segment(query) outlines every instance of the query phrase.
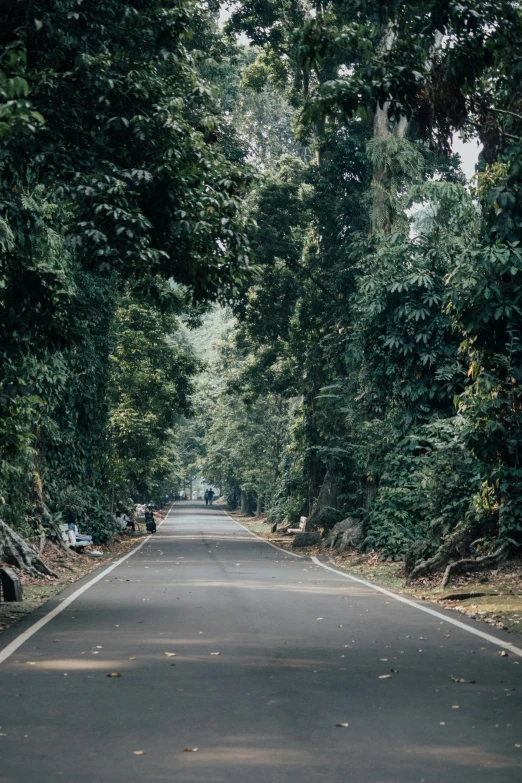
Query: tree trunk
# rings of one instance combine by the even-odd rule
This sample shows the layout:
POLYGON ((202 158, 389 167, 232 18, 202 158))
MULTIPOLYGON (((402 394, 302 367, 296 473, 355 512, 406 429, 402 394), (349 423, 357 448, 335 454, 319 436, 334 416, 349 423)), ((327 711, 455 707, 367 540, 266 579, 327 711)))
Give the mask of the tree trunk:
POLYGON ((428 576, 437 571, 445 568, 451 559, 458 553, 464 551, 470 534, 467 528, 458 526, 445 540, 433 556, 417 564, 407 577, 406 584, 410 584, 418 578, 428 576))
POLYGON ((399 138, 405 138, 409 125, 407 118, 402 114, 399 119, 394 128, 394 135, 399 138))
MULTIPOLYGON (((390 209, 389 174, 385 165, 374 165, 372 181, 372 199, 370 220, 372 236, 381 231, 391 233, 393 226, 393 215, 390 209)), ((382 106, 377 105, 374 117, 373 135, 374 139, 387 139, 392 135, 403 139, 407 132, 409 123, 405 116, 401 116, 392 129, 389 116, 390 101, 385 101, 382 106)), ((383 53, 387 52, 392 48, 396 35, 389 23, 384 30, 380 48, 383 53)))
POLYGON ((39 530, 40 537, 39 554, 43 553, 47 538, 52 538, 57 547, 61 549, 67 556, 71 556, 71 551, 62 538, 59 527, 55 522, 44 499, 42 483, 39 471, 35 469, 32 473, 32 480, 33 500, 36 511, 41 520, 39 530))
POLYGON ((57 576, 41 559, 36 550, 24 542, 22 538, 11 528, 0 519, 0 559, 9 564, 36 577, 47 576, 57 576))
POLYGON ((361 487, 363 496, 362 499, 362 506, 367 513, 370 509, 375 498, 377 494, 377 483, 371 479, 365 476, 361 483, 361 487))
POLYGON ((255 517, 260 517, 262 513, 263 509, 263 498, 262 494, 257 496, 256 508, 255 517))
POLYGON ((414 567, 407 579, 407 585, 419 578, 427 576, 444 568, 445 572, 442 582, 442 587, 446 586, 452 576, 463 571, 477 571, 501 562, 507 555, 509 547, 505 541, 492 553, 475 559, 467 557, 469 553, 469 543, 475 539, 476 532, 473 526, 463 526, 458 527, 446 538, 433 557, 421 562, 414 567))
POLYGON ((242 488, 241 493, 241 512, 244 516, 248 514, 248 493, 244 490, 242 488))
POLYGON ((446 568, 441 584, 441 588, 445 588, 449 582, 452 576, 468 571, 477 571, 482 570, 500 563, 507 557, 509 550, 509 546, 505 541, 495 552, 476 558, 464 558, 451 563, 446 568))
POLYGON ((318 494, 317 500, 307 521, 306 526, 306 531, 314 531, 320 528, 330 529, 338 519, 338 487, 336 479, 327 471, 318 494))
MULTIPOLYGON (((384 166, 380 166, 374 165, 372 181, 372 197, 370 221, 372 236, 382 230, 389 231, 388 212, 388 196, 385 185, 386 170, 384 166)), ((373 134, 374 138, 379 138, 383 139, 390 136, 388 113, 389 102, 385 102, 382 107, 377 104, 374 120, 374 129, 373 134)))

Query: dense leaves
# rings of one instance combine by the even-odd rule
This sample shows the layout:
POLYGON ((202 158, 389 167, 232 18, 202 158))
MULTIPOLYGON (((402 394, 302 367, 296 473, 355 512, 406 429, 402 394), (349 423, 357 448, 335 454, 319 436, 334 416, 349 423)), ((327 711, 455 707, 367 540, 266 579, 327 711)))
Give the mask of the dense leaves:
POLYGON ((77 507, 81 526, 101 540, 111 533, 110 511, 119 503, 159 496, 172 472, 167 445, 175 418, 189 409, 190 379, 198 366, 180 337, 177 318, 198 310, 197 300, 235 295, 248 267, 248 218, 240 207, 250 173, 237 155, 233 161, 220 141, 222 125, 208 74, 212 57, 224 57, 212 7, 188 0, 84 3, 77 0, 38 0, 32 4, 10 0, 0 10, 0 404, 0 492, 7 521, 27 532, 61 518, 69 506, 77 507))
MULTIPOLYGON (((274 86, 300 113, 295 126, 309 153, 271 163, 249 204, 260 230, 252 239, 258 267, 243 304, 236 309, 235 340, 243 355, 239 377, 229 383, 227 420, 240 424, 242 398, 259 407, 280 394, 288 406, 285 445, 268 495, 271 518, 293 522, 302 514, 324 529, 350 513, 364 522, 365 545, 394 557, 407 556, 407 568, 440 550, 439 567, 451 559, 495 549, 497 539, 521 544, 520 441, 520 218, 521 132, 519 47, 522 19, 518 4, 511 2, 368 2, 332 0, 322 4, 257 2, 237 4, 228 28, 246 33, 260 51, 245 73, 245 83, 274 86), (470 191, 451 152, 451 135, 458 131, 483 143, 478 175, 470 191)), ((242 428, 242 445, 229 448, 228 464, 241 453, 246 435, 257 444, 254 414, 249 429, 242 428)), ((241 472, 244 456, 234 469, 228 485, 247 489, 249 480, 241 472)), ((209 451, 205 469, 210 477, 216 461, 209 451)))
POLYGON ((363 522, 365 546, 406 561, 410 570, 424 557, 441 566, 458 557, 496 551, 499 541, 513 547, 522 543, 521 445, 522 189, 521 10, 512 0, 397 2, 357 0, 239 2, 230 8, 224 30, 216 26, 217 4, 151 0, 89 4, 73 0, 11 2, 2 11, 0 77, 0 384, 2 460, 0 488, 8 521, 29 532, 74 504, 99 540, 110 534, 110 507, 160 496, 203 476, 246 513, 266 512, 273 521, 295 522, 302 514, 324 531, 348 514, 363 522), (483 143, 476 178, 467 185, 451 147, 455 132, 483 143))

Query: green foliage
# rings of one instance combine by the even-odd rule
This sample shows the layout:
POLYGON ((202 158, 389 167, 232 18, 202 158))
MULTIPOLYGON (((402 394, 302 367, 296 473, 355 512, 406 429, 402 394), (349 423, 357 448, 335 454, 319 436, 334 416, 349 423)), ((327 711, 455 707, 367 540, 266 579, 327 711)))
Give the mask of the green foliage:
MULTIPOLYGON (((412 432, 395 446, 385 457, 377 496, 368 514, 366 545, 392 555, 404 556, 414 542, 424 542, 424 557, 434 553, 438 544, 459 524, 477 515, 472 498, 480 493, 482 484, 481 465, 465 447, 461 432, 464 422, 458 419, 440 419, 412 432)), ((489 521, 484 514, 484 522, 489 521)))
POLYGON ((110 357, 108 436, 109 444, 110 485, 120 504, 125 497, 132 497, 142 502, 171 493, 173 487, 171 451, 172 430, 183 414, 190 414, 189 397, 192 391, 191 378, 199 367, 181 336, 175 311, 180 299, 170 290, 171 306, 175 312, 161 312, 133 296, 129 288, 122 298, 116 311, 115 336, 110 357))
POLYGON ((466 531, 462 552, 476 539, 522 544, 521 448, 522 316, 522 166, 519 45, 522 29, 520 4, 506 0, 461 3, 330 0, 313 7, 299 0, 249 0, 235 4, 223 35, 216 26, 216 4, 141 0, 129 4, 37 0, 28 8, 13 0, 0 13, 0 355, 0 491, 6 519, 27 533, 71 504, 80 509, 82 526, 100 541, 111 534, 110 507, 160 496, 200 476, 222 488, 231 503, 266 511, 270 519, 291 521, 329 508, 331 520, 353 513, 363 520, 366 546, 410 560, 433 553, 457 531, 466 531), (449 145, 456 131, 482 141, 481 170, 470 194, 449 145), (247 34, 250 47, 238 46, 230 34, 247 34))
POLYGON ((315 154, 314 160, 273 162, 249 203, 260 230, 252 239, 258 267, 243 305, 238 308, 238 344, 249 359, 235 388, 260 402, 280 393, 299 413, 287 425, 286 468, 281 470, 272 496, 275 518, 313 512, 319 503, 321 485, 334 487, 338 514, 359 514, 365 525, 366 545, 400 557, 412 548, 427 557, 458 528, 473 536, 521 543, 520 464, 520 290, 521 168, 520 62, 513 54, 520 36, 522 17, 516 2, 394 3, 329 0, 310 14, 304 4, 242 3, 234 11, 229 27, 246 33, 262 51, 244 73, 244 85, 259 91, 275 85, 297 106, 303 107, 299 135, 315 154), (450 135, 457 130, 481 137, 483 162, 473 202, 450 153, 450 135))
POLYGON ((237 324, 228 312, 215 310, 206 316, 201 327, 190 335, 191 342, 199 347, 199 352, 207 357, 207 366, 199 381, 194 400, 196 420, 185 424, 182 436, 178 441, 181 461, 184 466, 184 478, 189 480, 199 474, 223 492, 233 508, 236 504, 242 492, 268 506, 279 474, 279 463, 286 443, 289 415, 288 404, 280 395, 272 394, 257 398, 249 380, 250 358, 237 344, 237 324))
POLYGON ((124 6, 113 0, 88 5, 71 0, 38 0, 28 7, 13 0, 0 10, 0 488, 5 519, 25 533, 62 514, 72 492, 83 529, 100 542, 113 533, 111 517, 115 502, 162 495, 175 473, 170 444, 177 416, 190 411, 191 380, 198 365, 181 337, 179 317, 197 318, 201 300, 235 295, 249 267, 248 219, 241 208, 251 174, 236 155, 232 161, 219 141, 224 125, 205 65, 208 57, 225 57, 212 8, 195 2, 140 0, 124 6))
POLYGON ((24 78, 27 64, 25 51, 21 41, 16 41, 6 45, 0 57, 0 140, 5 139, 24 128, 30 131, 34 131, 37 125, 41 124, 45 121, 40 113, 32 109, 31 103, 28 99, 29 88, 28 81, 24 78))

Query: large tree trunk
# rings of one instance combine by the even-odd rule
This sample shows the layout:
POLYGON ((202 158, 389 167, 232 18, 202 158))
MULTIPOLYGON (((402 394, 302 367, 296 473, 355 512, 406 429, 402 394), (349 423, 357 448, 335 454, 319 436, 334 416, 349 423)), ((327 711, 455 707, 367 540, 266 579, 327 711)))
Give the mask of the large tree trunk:
POLYGON ((367 476, 364 476, 361 481, 362 501, 362 506, 367 513, 370 509, 377 494, 378 487, 376 482, 367 476))
POLYGON ((248 493, 244 490, 242 488, 241 493, 241 512, 243 515, 247 515, 249 510, 248 505, 248 493))
POLYGON ((256 517, 260 517, 262 513, 263 509, 263 498, 262 494, 257 496, 256 507, 256 511, 255 515, 256 517))
POLYGON ((336 479, 328 471, 320 488, 317 500, 306 524, 306 531, 313 531, 322 528, 329 529, 337 522, 339 517, 338 506, 338 487, 336 479))
MULTIPOLYGON (((394 216, 390 208, 389 175, 386 165, 374 165, 372 181, 372 201, 370 219, 372 236, 381 231, 389 234, 393 228, 394 216)), ((373 134, 374 139, 386 139, 393 135, 399 138, 405 138, 409 124, 406 117, 402 116, 393 124, 390 120, 389 114, 390 102, 386 100, 381 107, 378 103, 374 114, 373 134)), ((393 46, 396 36, 391 24, 386 24, 380 46, 382 53, 388 52, 393 46)))
POLYGON ((9 564, 18 568, 23 571, 37 577, 46 576, 57 576, 52 570, 47 567, 34 548, 24 542, 22 538, 11 528, 0 519, 0 559, 9 564))
POLYGON ((52 538, 53 542, 66 556, 71 557, 71 551, 66 543, 62 538, 59 527, 54 521, 45 501, 43 493, 42 481, 38 470, 34 469, 32 473, 32 479, 33 501, 35 510, 41 521, 40 522, 39 532, 40 536, 39 555, 43 553, 47 538, 52 538))

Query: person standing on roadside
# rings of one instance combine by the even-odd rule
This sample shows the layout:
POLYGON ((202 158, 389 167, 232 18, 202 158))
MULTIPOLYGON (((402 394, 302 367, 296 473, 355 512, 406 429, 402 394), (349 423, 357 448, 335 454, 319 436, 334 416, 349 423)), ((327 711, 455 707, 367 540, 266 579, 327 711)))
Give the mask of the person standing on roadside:
POLYGON ((208 498, 208 504, 212 505, 214 494, 215 494, 212 488, 210 488, 207 490, 208 498))
POLYGON ((146 530, 150 533, 156 533, 156 524, 154 516, 154 512, 152 508, 150 503, 145 513, 145 518, 146 530))
POLYGON ((207 489, 204 494, 205 503, 208 507, 209 501, 209 490, 207 489))

